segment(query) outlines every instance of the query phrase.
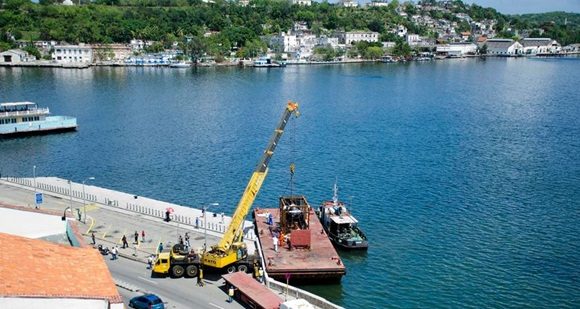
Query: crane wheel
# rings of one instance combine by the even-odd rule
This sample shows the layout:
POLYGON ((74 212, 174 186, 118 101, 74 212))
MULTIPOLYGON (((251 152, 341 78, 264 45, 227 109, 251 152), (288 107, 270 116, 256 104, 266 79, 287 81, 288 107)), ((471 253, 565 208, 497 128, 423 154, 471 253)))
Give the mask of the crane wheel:
POLYGON ((180 265, 176 265, 172 267, 171 272, 173 276, 173 277, 178 278, 182 277, 184 274, 184 268, 180 265))
POLYGON ((187 276, 192 278, 197 276, 198 272, 198 269, 196 265, 190 265, 188 266, 187 266, 185 271, 187 276))
POLYGON ((248 266, 244 264, 240 264, 239 266, 238 264, 238 271, 240 272, 247 273, 248 270, 248 266))
POLYGON ((229 273, 230 274, 235 272, 236 270, 236 266, 234 265, 230 265, 227 269, 227 273, 229 273))

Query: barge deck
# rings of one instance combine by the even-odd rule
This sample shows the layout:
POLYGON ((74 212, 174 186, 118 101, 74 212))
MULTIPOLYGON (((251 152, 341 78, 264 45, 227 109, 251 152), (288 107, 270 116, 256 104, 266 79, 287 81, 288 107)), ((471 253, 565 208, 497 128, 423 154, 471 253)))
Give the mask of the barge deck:
POLYGON ((260 245, 264 256, 265 266, 268 276, 282 282, 288 281, 293 283, 302 282, 334 283, 339 282, 346 273, 346 269, 313 210, 303 196, 280 197, 280 208, 254 209, 255 224, 260 245), (273 243, 274 236, 280 241, 276 252, 273 243))

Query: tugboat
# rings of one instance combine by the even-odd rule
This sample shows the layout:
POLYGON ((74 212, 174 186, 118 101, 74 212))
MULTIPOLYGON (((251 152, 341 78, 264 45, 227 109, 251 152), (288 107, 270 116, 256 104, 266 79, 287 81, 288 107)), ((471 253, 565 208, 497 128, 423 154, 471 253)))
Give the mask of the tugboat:
POLYGON ((325 201, 320 207, 318 215, 323 227, 333 244, 340 249, 353 250, 368 250, 368 242, 366 237, 362 230, 359 229, 357 225, 358 221, 346 208, 344 203, 338 200, 338 188, 336 182, 334 185, 334 193, 332 201, 325 201))

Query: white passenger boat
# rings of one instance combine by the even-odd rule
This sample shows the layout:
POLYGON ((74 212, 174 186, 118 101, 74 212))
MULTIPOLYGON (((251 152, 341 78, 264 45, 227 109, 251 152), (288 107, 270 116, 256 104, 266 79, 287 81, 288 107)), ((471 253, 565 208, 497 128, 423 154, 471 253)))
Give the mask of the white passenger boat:
POLYGON ((63 116, 49 116, 50 113, 49 108, 41 108, 37 107, 36 103, 30 102, 10 102, 6 103, 0 103, 0 137, 6 137, 19 135, 40 134, 63 131, 69 131, 76 130, 77 126, 77 122, 75 117, 63 116))
POLYGON ((280 63, 272 60, 270 57, 266 56, 262 56, 253 62, 253 67, 262 67, 269 68, 280 67, 284 67, 285 65, 285 63, 280 63))
POLYGON ((181 62, 174 62, 169 64, 169 67, 174 68, 188 68, 192 66, 192 64, 188 62, 183 62, 179 61, 181 62))

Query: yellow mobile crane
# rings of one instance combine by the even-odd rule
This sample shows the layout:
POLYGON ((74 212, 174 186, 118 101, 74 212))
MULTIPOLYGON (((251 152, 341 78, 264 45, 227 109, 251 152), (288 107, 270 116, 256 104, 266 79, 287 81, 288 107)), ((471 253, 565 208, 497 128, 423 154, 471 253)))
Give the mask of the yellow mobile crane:
MULTIPOLYGON (((247 258, 246 244, 242 241, 243 233, 243 223, 267 175, 269 162, 283 133, 288 120, 292 114, 299 116, 298 104, 290 101, 287 105, 277 126, 270 140, 245 189, 236 209, 231 222, 227 230, 217 245, 212 246, 210 251, 206 252, 202 255, 202 265, 218 268, 228 267, 228 272, 233 272, 236 268, 236 263, 241 260, 247 258)), ((247 264, 239 264, 239 270, 247 270, 247 264)))
POLYGON ((243 227, 244 221, 267 175, 269 162, 283 133, 288 120, 292 114, 299 116, 298 104, 290 101, 287 105, 266 149, 254 171, 240 200, 228 228, 218 244, 211 247, 211 249, 200 256, 186 251, 182 245, 178 244, 172 247, 170 252, 160 252, 157 256, 152 272, 156 274, 169 274, 174 277, 178 278, 183 276, 192 277, 196 276, 201 265, 219 269, 227 268, 227 272, 231 273, 237 270, 246 272, 252 262, 248 260, 246 245, 243 241, 243 227))

